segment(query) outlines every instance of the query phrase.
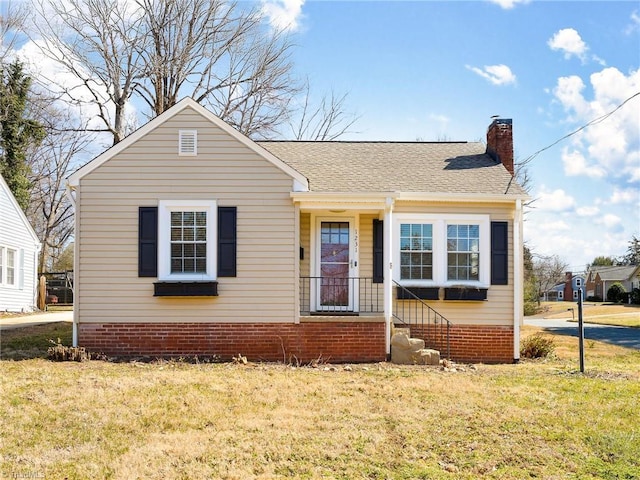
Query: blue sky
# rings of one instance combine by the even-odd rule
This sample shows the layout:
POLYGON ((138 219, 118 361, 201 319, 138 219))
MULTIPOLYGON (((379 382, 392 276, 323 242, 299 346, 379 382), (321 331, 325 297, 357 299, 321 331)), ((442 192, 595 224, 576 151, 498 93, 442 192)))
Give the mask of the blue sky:
MULTIPOLYGON (((640 236, 640 1, 542 1, 530 0, 412 1, 243 0, 248 5, 261 5, 268 21, 278 27, 287 27, 296 46, 292 53, 297 76, 309 78, 313 100, 331 92, 348 94, 345 109, 360 117, 344 140, 484 140, 492 115, 513 119, 516 162, 528 159, 533 206, 526 215, 525 241, 536 255, 557 255, 578 273, 597 256, 623 256, 633 235, 640 236), (610 116, 547 149, 553 143, 614 109, 631 97, 629 101, 610 116)), ((28 42, 17 53, 50 73, 57 67, 35 56, 28 42)))
MULTIPOLYGON (((348 108, 360 117, 344 140, 484 140, 492 114, 513 119, 516 161, 522 161, 580 127, 610 111, 640 90, 640 3, 636 1, 551 2, 547 1, 370 1, 275 0, 263 2, 274 24, 288 25, 296 40, 295 61, 300 73, 308 75, 314 94, 348 92, 348 108)), ((530 248, 539 255, 557 255, 578 273, 598 255, 623 256, 633 235, 640 236, 640 94, 609 117, 533 157, 528 164, 535 207, 526 214, 525 239, 530 248)))

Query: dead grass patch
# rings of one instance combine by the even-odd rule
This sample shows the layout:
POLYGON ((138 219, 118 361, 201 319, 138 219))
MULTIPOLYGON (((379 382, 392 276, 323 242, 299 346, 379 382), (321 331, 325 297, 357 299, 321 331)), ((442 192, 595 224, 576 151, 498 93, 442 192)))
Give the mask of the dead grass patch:
MULTIPOLYGON (((632 478, 640 468, 640 443, 636 434, 640 416, 636 401, 640 392, 640 352, 597 344, 587 353, 587 375, 576 374, 577 356, 571 337, 555 336, 559 347, 552 358, 513 365, 479 365, 452 373, 435 368, 381 364, 304 368, 273 364, 192 364, 177 362, 139 363, 111 363, 105 362, 55 363, 40 359, 0 362, 1 394, 0 401, 0 476, 40 475, 49 478, 168 479, 215 478, 226 479, 319 478, 356 479, 595 478, 632 478)), ((523 328, 523 335, 536 331, 531 327, 523 328)))

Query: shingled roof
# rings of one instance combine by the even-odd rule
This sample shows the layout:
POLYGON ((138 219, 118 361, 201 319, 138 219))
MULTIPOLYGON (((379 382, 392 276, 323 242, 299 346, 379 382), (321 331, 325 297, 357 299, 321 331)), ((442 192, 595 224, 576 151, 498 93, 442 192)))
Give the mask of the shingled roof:
POLYGON ((508 196, 521 196, 527 193, 512 178, 503 165, 495 161, 487 154, 485 145, 480 142, 372 142, 338 141, 317 142, 309 141, 260 141, 260 145, 280 159, 308 178, 311 192, 362 192, 448 193, 504 195, 508 187, 508 196))

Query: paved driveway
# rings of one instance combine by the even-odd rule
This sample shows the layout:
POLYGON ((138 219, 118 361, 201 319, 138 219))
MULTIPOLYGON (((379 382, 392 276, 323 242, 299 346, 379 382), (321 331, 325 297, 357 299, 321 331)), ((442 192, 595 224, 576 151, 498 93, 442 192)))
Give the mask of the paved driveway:
MULTIPOLYGON (((635 328, 603 325, 584 323, 584 330, 585 339, 601 341, 624 347, 632 348, 640 350, 640 328, 635 328)), ((524 321, 525 325, 530 325, 540 327, 550 332, 564 335, 568 335, 578 337, 578 323, 565 320, 550 320, 539 318, 535 318, 525 317, 524 321)))
POLYGON ((73 322, 73 311, 59 311, 57 312, 47 312, 35 314, 23 315, 18 315, 0 316, 0 331, 5 330, 57 322, 73 322))

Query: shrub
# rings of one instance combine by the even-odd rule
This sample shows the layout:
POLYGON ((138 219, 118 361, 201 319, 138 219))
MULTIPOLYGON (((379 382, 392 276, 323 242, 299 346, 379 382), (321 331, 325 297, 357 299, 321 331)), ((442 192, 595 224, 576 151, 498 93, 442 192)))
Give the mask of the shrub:
POLYGON ((618 303, 623 301, 624 297, 625 290, 622 284, 618 283, 614 283, 607 291, 607 301, 611 302, 618 303))
POLYGON ((586 298, 586 301, 591 302, 601 302, 603 301, 602 297, 596 295, 594 296, 590 296, 586 298))
POLYGON ((523 312, 525 316, 529 316, 534 315, 539 312, 538 311, 538 304, 535 302, 525 301, 524 304, 523 312))
POLYGON ((633 304, 640 305, 640 288, 634 288, 630 294, 631 303, 633 304))
POLYGON ((555 348, 555 343, 552 338, 544 336, 540 332, 527 337, 521 341, 520 352, 521 356, 525 358, 546 358, 554 352, 555 348))

